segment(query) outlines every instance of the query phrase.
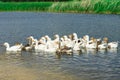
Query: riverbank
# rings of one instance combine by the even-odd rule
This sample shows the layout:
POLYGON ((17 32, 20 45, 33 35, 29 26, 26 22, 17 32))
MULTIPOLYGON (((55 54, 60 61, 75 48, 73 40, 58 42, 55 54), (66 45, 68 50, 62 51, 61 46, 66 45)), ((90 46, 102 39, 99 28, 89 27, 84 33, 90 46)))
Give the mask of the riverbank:
POLYGON ((93 13, 108 14, 120 14, 120 0, 80 0, 82 1, 78 1, 62 2, 0 2, 0 11, 36 11, 40 12, 38 11, 47 12, 64 12, 79 13, 93 13))

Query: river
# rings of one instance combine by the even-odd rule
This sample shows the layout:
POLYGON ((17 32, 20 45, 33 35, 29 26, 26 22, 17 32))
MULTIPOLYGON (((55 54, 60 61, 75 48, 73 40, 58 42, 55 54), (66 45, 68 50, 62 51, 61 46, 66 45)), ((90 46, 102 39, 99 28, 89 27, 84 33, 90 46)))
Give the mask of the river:
MULTIPOLYGON (((27 52, 23 51, 20 53, 15 54, 13 53, 6 53, 4 46, 0 46, 0 80, 119 80, 120 78, 120 47, 119 45, 118 50, 104 51, 96 51, 80 53, 75 52, 73 55, 57 55, 54 53, 45 53, 27 52)), ((54 34, 58 34, 61 36, 70 34, 74 32, 78 33, 79 38, 87 34, 88 35, 92 37, 99 38, 108 37, 110 42, 111 41, 120 41, 120 15, 116 15, 94 14, 85 14, 63 13, 53 13, 31 12, 0 12, 0 44, 3 44, 4 42, 8 42, 12 45, 17 42, 21 43, 26 44, 27 42, 26 38, 32 35, 33 36, 38 39, 45 35, 49 35, 52 39, 54 34)))

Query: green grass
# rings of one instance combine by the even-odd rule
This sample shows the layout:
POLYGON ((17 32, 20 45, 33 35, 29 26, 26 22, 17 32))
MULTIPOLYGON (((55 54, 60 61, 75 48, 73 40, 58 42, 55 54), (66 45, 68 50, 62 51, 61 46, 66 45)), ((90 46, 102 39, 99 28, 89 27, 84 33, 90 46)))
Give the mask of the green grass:
POLYGON ((48 9, 52 4, 52 2, 9 2, 3 3, 5 2, 0 2, 0 11, 48 11, 48 9))
POLYGON ((81 13, 98 13, 113 14, 120 14, 120 0, 83 0, 79 1, 75 0, 74 1, 66 2, 9 2, 3 3, 5 2, 0 2, 0 11, 40 11, 55 12, 66 12, 81 13))

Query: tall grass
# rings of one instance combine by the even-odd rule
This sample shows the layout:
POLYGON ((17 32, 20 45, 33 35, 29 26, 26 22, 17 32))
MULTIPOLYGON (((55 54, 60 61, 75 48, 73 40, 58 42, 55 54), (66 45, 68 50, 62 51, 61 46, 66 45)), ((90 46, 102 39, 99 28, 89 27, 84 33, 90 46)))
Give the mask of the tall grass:
POLYGON ((48 9, 52 4, 52 2, 5 2, 7 3, 0 2, 0 11, 48 11, 48 9))
POLYGON ((120 14, 120 0, 72 0, 74 1, 64 2, 9 2, 3 3, 5 2, 0 2, 0 11, 42 11, 57 12, 69 12, 84 13, 107 13, 112 14, 110 13, 115 14, 120 14))
POLYGON ((50 7, 49 8, 50 11, 61 12, 73 12, 88 13, 109 13, 120 14, 120 0, 82 0, 80 1, 66 2, 61 2, 55 3, 50 7))

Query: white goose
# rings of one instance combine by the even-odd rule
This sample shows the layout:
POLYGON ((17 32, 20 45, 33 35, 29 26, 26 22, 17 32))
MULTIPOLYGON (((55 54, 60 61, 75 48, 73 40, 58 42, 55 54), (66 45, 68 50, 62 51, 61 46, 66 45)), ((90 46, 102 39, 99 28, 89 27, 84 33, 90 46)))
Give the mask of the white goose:
POLYGON ((62 53, 68 54, 72 54, 71 42, 71 38, 70 40, 65 34, 62 38, 61 37, 59 43, 59 47, 56 51, 56 53, 62 54, 60 53, 64 54, 62 53))
POLYGON ((104 40, 102 42, 101 39, 97 39, 97 43, 99 51, 100 50, 106 50, 108 46, 108 38, 106 37, 102 39, 104 40))
POLYGON ((87 35, 83 36, 83 38, 80 38, 81 43, 80 47, 82 48, 86 48, 86 46, 89 42, 89 37, 90 36, 87 35))
POLYGON ((110 49, 114 49, 118 48, 118 42, 111 42, 109 43, 108 44, 108 48, 110 49))
POLYGON ((17 44, 13 46, 10 47, 9 43, 5 42, 3 45, 6 47, 6 51, 14 52, 18 52, 22 50, 23 45, 21 44, 17 44))
POLYGON ((52 39, 51 41, 51 38, 47 35, 45 36, 46 40, 46 47, 45 52, 50 52, 51 53, 56 52, 57 48, 58 47, 59 47, 58 43, 57 46, 52 39))
POLYGON ((27 38, 28 42, 28 44, 23 47, 23 50, 27 51, 31 51, 33 48, 34 43, 35 44, 34 38, 35 37, 31 36, 27 38))
POLYGON ((34 47, 35 51, 38 51, 36 52, 41 51, 45 51, 46 49, 46 44, 43 43, 39 44, 38 45, 38 41, 39 40, 35 39, 35 43, 34 47))
POLYGON ((107 43, 100 43, 102 44, 98 45, 98 49, 101 49, 99 50, 103 49, 107 49, 108 46, 107 43))
POLYGON ((79 40, 78 40, 76 41, 75 42, 73 49, 75 51, 80 51, 81 49, 80 45, 83 43, 79 40))
POLYGON ((55 39, 52 41, 54 46, 54 48, 58 49, 60 45, 60 38, 58 34, 54 35, 55 39))
POLYGON ((63 37, 64 41, 63 42, 64 46, 68 47, 69 48, 73 48, 74 41, 73 41, 65 35, 63 37))
POLYGON ((87 41, 86 48, 91 49, 96 49, 97 47, 97 40, 95 39, 91 39, 93 40, 87 41))

